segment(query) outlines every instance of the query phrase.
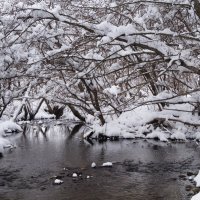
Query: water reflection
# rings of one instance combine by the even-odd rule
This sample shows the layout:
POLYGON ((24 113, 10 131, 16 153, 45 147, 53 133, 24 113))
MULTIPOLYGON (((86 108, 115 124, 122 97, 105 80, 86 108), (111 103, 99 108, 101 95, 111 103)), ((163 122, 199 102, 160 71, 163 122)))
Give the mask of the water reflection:
POLYGON ((108 141, 100 144, 94 141, 92 145, 82 139, 81 126, 75 129, 71 128, 67 125, 57 125, 52 123, 50 124, 32 125, 25 126, 23 134, 15 140, 18 148, 10 154, 7 154, 4 159, 0 160, 0 185, 3 181, 6 185, 0 188, 0 200, 8 199, 27 200, 37 199, 48 200, 54 199, 63 200, 69 199, 84 200, 104 199, 119 200, 124 199, 129 200, 141 200, 145 199, 158 200, 183 200, 188 198, 183 189, 182 183, 177 178, 180 173, 184 173, 188 170, 196 170, 200 165, 199 159, 200 153, 199 147, 192 143, 180 144, 173 144, 161 143, 153 141, 145 141, 139 140, 135 142, 128 140, 113 142, 108 141), (76 168, 83 171, 84 174, 88 174, 94 177, 88 180, 74 181, 69 177, 65 177, 63 185, 58 187, 53 186, 50 177, 60 173, 64 167, 69 168, 76 168), (98 166, 107 161, 115 162, 113 168, 107 169, 102 168, 94 169, 90 167, 91 163, 96 162, 98 166), (7 171, 9 176, 4 176, 7 171), (70 130, 73 130, 72 134, 70 134, 70 130), (41 187, 46 188, 41 191, 41 187))

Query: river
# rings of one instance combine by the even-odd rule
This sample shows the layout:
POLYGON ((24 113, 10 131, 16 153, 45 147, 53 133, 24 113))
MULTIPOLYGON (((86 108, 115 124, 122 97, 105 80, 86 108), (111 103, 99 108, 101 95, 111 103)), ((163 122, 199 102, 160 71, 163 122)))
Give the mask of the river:
POLYGON ((189 141, 185 143, 164 143, 152 140, 120 140, 115 142, 109 141, 102 143, 95 141, 92 144, 82 139, 79 133, 70 138, 68 125, 57 125, 53 123, 48 124, 37 124, 29 125, 24 133, 17 136, 15 140, 17 148, 12 150, 6 150, 3 159, 0 159, 0 200, 188 200, 191 198, 185 190, 185 185, 189 183, 186 175, 184 182, 180 177, 190 171, 197 171, 200 167, 200 146, 193 141, 189 141), (60 185, 54 185, 55 175, 62 179, 64 183, 60 185), (113 167, 107 168, 101 166, 103 162, 113 162, 113 167), (91 168, 91 162, 97 163, 97 168, 91 168), (76 178, 72 178, 73 173, 81 174, 76 178))

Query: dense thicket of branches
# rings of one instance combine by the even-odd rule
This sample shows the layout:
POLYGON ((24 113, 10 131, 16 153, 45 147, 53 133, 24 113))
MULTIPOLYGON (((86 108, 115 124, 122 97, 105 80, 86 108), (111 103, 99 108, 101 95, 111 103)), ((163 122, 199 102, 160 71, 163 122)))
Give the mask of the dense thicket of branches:
POLYGON ((42 1, 38 3, 33 1, 6 1, 1 3, 0 17, 0 118, 15 99, 22 100, 22 105, 15 116, 23 106, 34 115, 35 111, 31 107, 30 101, 39 99, 46 102, 52 112, 52 104, 57 104, 67 106, 75 116, 84 121, 88 114, 97 117, 102 125, 104 124, 108 115, 119 115, 123 112, 145 104, 155 104, 160 111, 170 103, 174 104, 186 102, 191 103, 197 111, 199 105, 200 45, 200 4, 198 0, 193 1, 185 0, 160 0, 156 1, 146 0, 122 0, 118 1, 106 0, 85 0, 79 1, 74 0, 70 1, 42 1))

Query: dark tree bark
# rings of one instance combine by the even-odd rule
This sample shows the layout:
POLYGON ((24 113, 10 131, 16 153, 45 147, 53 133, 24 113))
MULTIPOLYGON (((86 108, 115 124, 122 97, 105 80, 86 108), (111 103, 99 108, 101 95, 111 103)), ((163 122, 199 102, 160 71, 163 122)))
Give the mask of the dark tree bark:
POLYGON ((199 0, 193 0, 194 2, 194 7, 196 15, 200 18, 200 4, 199 0))

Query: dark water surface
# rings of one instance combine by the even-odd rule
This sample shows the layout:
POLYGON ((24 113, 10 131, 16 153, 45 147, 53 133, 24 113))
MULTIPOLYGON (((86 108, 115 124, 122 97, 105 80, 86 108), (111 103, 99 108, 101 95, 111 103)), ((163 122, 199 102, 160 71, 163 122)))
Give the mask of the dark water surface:
POLYGON ((197 171, 200 166, 200 147, 194 142, 167 144, 154 141, 132 140, 126 140, 115 142, 110 141, 100 144, 96 142, 92 145, 86 141, 82 140, 79 134, 69 138, 69 130, 67 125, 52 125, 44 127, 33 126, 29 127, 25 133, 19 136, 16 140, 17 148, 11 152, 7 151, 4 158, 0 160, 0 200, 187 200, 191 198, 185 190, 185 181, 180 180, 179 175, 185 174, 189 171, 197 171), (108 161, 114 162, 113 168, 105 168, 99 167, 93 170, 90 166, 93 161, 99 166, 108 161), (62 176, 63 184, 58 186, 52 184, 54 180, 52 176, 62 176), (74 171, 83 174, 78 178, 72 178, 71 176, 74 171))

